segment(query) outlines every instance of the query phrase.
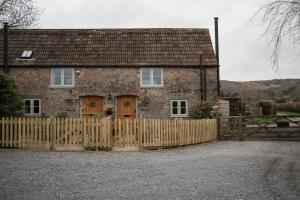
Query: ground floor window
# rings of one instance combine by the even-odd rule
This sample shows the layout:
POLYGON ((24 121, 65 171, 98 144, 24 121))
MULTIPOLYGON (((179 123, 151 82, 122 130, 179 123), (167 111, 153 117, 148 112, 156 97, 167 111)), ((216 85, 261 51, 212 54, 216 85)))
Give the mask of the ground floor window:
POLYGON ((24 114, 28 116, 37 116, 41 114, 41 100, 39 99, 25 99, 24 102, 24 114))
POLYGON ((187 100, 171 100, 171 117, 186 117, 188 116, 187 105, 187 100))

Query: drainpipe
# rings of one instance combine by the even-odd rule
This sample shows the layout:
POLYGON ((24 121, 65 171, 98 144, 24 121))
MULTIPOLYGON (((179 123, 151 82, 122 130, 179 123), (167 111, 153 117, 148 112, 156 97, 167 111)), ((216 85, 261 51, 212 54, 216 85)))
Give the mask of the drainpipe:
POLYGON ((203 77, 204 79, 203 73, 202 58, 202 54, 200 54, 200 64, 199 68, 200 72, 199 71, 200 78, 199 76, 200 80, 200 90, 201 100, 204 100, 204 82, 203 77))
POLYGON ((8 73, 8 23, 4 23, 3 30, 3 49, 4 47, 3 52, 4 52, 3 59, 3 67, 4 67, 3 69, 4 73, 8 73))
POLYGON ((214 18, 215 26, 215 48, 216 56, 218 64, 217 73, 217 92, 219 98, 220 96, 220 79, 219 66, 220 68, 219 61, 219 40, 218 25, 218 17, 216 17, 214 18))

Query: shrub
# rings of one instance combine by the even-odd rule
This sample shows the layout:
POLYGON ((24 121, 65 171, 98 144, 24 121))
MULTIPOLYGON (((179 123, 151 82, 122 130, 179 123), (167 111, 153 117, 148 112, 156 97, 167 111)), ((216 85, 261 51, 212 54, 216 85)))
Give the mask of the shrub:
POLYGON ((198 104, 192 109, 191 114, 191 118, 195 119, 199 119, 210 118, 210 117, 212 113, 213 107, 212 108, 212 103, 208 102, 202 102, 198 104))
POLYGON ((40 117, 43 118, 49 118, 49 115, 43 112, 42 112, 40 117))
POLYGON ((60 112, 56 114, 56 117, 59 118, 67 118, 68 116, 69 115, 65 112, 60 112))
POLYGON ((262 115, 275 115, 276 113, 276 105, 273 101, 269 100, 262 100, 264 101, 260 101, 258 105, 259 105, 260 108, 261 106, 262 115))
POLYGON ((13 78, 8 75, 0 75, 0 116, 19 116, 23 114, 23 105, 24 107, 23 97, 18 89, 16 84, 13 78))

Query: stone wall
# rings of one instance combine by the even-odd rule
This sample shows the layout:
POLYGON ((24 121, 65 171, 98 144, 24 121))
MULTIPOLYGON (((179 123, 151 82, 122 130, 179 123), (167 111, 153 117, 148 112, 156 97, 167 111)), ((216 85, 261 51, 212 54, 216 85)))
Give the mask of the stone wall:
MULTIPOLYGON (((145 108, 138 107, 138 115, 142 117, 163 118, 170 118, 170 100, 177 99, 188 100, 188 109, 190 112, 194 105, 201 101, 200 86, 200 68, 173 68, 167 67, 163 69, 164 81, 164 86, 161 88, 140 88, 140 68, 97 68, 93 67, 87 68, 75 68, 74 71, 80 72, 75 74, 75 86, 72 88, 52 88, 50 84, 50 68, 40 68, 36 67, 32 68, 28 67, 24 68, 19 67, 10 69, 10 73, 15 79, 19 87, 26 98, 40 98, 42 105, 42 112, 53 117, 59 112, 66 112, 71 116, 76 117, 80 117, 80 97, 87 95, 99 95, 107 98, 110 93, 114 100, 117 95, 128 94, 137 95, 139 104, 143 100, 146 94, 150 101, 149 105, 145 108)), ((209 100, 215 100, 217 95, 217 81, 216 68, 207 68, 207 95, 209 100)))

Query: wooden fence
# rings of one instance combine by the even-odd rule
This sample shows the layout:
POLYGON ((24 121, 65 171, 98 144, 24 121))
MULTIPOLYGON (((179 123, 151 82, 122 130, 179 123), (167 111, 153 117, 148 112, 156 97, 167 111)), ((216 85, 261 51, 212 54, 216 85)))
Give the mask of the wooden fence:
POLYGON ((71 147, 83 147, 89 149, 110 149, 114 147, 140 147, 144 148, 171 147, 181 146, 194 144, 211 141, 217 139, 217 123, 215 119, 195 120, 174 120, 152 119, 119 119, 115 120, 109 119, 87 118, 82 119, 78 118, 66 118, 62 119, 56 118, 0 118, 0 147, 17 148, 40 148, 45 149, 71 147))
POLYGON ((189 145, 194 144, 211 141, 217 139, 217 128, 215 119, 195 120, 173 120, 151 119, 128 119, 122 120, 118 119, 120 120, 115 120, 115 124, 114 141, 116 146, 127 147, 137 146, 138 147, 172 147, 189 145))

